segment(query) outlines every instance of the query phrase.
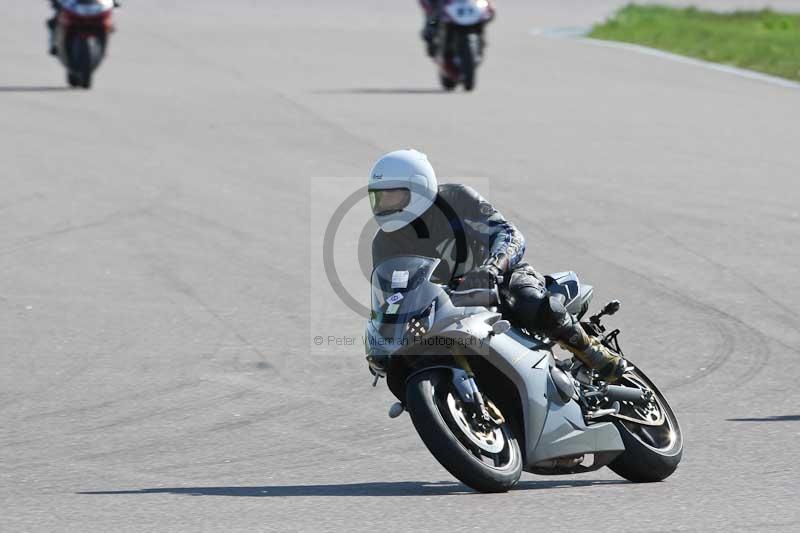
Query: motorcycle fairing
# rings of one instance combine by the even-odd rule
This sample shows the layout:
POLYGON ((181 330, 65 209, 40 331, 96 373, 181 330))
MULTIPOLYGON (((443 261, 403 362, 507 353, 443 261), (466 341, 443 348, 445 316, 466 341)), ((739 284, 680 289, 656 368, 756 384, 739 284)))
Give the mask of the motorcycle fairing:
MULTIPOLYGON (((535 464, 553 458, 590 454, 604 458, 589 468, 599 468, 624 449, 620 434, 610 421, 586 425, 580 406, 573 400, 563 401, 550 375, 555 362, 548 343, 529 336, 514 328, 503 334, 492 334, 492 325, 497 319, 499 314, 484 307, 456 307, 438 284, 431 281, 439 260, 418 256, 405 256, 388 259, 372 271, 372 315, 367 324, 366 350, 369 356, 388 356, 398 353, 423 355, 426 350, 425 340, 442 340, 461 348, 462 353, 483 357, 514 384, 521 402, 525 440, 525 469, 535 469, 535 464), (435 319, 430 314, 429 328, 418 343, 412 342, 406 325, 428 302, 435 303, 435 319), (398 293, 402 294, 401 305, 391 314, 386 313, 390 298, 398 293)), ((553 278, 564 283, 572 300, 582 305, 591 297, 591 289, 582 292, 575 273, 564 273, 553 278)))
POLYGON ((625 448, 617 430, 611 422, 603 422, 586 425, 579 405, 574 400, 562 401, 549 374, 554 362, 551 352, 543 347, 532 349, 520 344, 510 335, 489 335, 491 328, 488 323, 495 313, 485 311, 460 320, 437 332, 437 335, 465 341, 470 338, 480 339, 476 351, 513 382, 522 402, 523 421, 525 436, 525 452, 526 469, 532 469, 536 463, 553 458, 587 454, 595 454, 604 458, 601 462, 595 462, 590 469, 600 468, 625 448))
POLYGON ((492 15, 492 8, 487 0, 449 0, 444 7, 444 14, 446 19, 459 26, 469 26, 481 23, 491 19, 492 15))
POLYGON ((67 10, 79 16, 90 17, 96 16, 114 9, 114 0, 59 0, 59 3, 63 9, 67 10))

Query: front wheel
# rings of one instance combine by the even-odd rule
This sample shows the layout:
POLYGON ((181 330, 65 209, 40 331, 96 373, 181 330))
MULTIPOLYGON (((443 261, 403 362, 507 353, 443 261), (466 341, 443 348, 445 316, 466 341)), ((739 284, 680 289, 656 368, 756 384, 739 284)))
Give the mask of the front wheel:
POLYGON ((477 59, 475 43, 477 36, 464 33, 460 35, 458 43, 459 68, 463 85, 466 91, 471 91, 475 88, 475 83, 477 63, 477 59))
POLYGON ((435 369, 414 375, 406 386, 406 405, 415 428, 428 449, 445 469, 469 487, 481 492, 504 492, 514 487, 518 481, 522 470, 522 457, 520 449, 508 423, 487 428, 480 427, 473 420, 454 387, 449 370, 435 369))
POLYGON ((70 70, 70 76, 69 81, 71 86, 76 86, 87 89, 91 88, 93 71, 97 66, 102 58, 103 52, 103 45, 98 37, 94 36, 83 37, 73 36, 70 41, 69 48, 70 52, 68 69, 70 70), (73 81, 78 82, 73 85, 73 81))
POLYGON ((88 72, 84 72, 81 76, 81 82, 80 86, 85 89, 89 89, 91 88, 92 80, 92 73, 93 72, 89 71, 88 72))
POLYGON ((452 79, 445 74, 440 74, 440 83, 442 87, 445 91, 451 91, 455 89, 457 85, 457 81, 452 79))
POLYGON ((639 369, 635 367, 622 376, 620 385, 636 387, 651 390, 654 396, 648 406, 642 407, 629 402, 623 402, 619 412, 612 419, 620 434, 626 450, 609 464, 609 468, 622 477, 634 482, 652 482, 664 480, 675 471, 682 457, 683 447, 682 433, 675 415, 663 395, 649 378, 639 369))

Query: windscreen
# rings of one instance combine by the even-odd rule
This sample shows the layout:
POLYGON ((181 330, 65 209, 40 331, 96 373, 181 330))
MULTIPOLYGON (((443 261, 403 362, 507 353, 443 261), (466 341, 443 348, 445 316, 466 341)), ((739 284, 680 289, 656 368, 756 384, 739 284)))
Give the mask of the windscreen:
POLYGON ((440 286, 429 281, 440 260, 421 256, 403 256, 388 259, 374 268, 372 276, 372 317, 382 322, 397 322, 407 316, 412 316, 426 309, 442 290, 440 286))
POLYGON ((421 256, 403 256, 388 259, 373 269, 371 288, 372 292, 371 320, 382 337, 379 341, 393 346, 385 346, 390 350, 409 343, 416 337, 424 336, 432 322, 435 311, 435 301, 442 291, 442 287, 430 280, 440 260, 421 256))

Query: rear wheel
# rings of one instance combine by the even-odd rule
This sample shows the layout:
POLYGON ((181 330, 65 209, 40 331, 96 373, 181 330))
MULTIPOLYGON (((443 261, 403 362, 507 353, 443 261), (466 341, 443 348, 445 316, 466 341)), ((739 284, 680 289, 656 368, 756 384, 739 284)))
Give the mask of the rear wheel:
POLYGON ((522 454, 508 422, 486 428, 479 427, 473 420, 453 385, 450 372, 441 368, 419 373, 408 382, 406 390, 406 404, 413 423, 419 435, 431 453, 451 474, 470 487, 481 492, 504 492, 514 487, 518 481, 522 470, 522 454))
POLYGON ((622 402, 619 414, 611 418, 619 431, 626 450, 608 466, 618 475, 633 482, 652 482, 664 480, 675 471, 682 457, 683 445, 682 434, 676 417, 663 395, 646 375, 636 367, 625 374, 621 380, 620 385, 650 389, 654 394, 649 406, 641 407, 629 402, 622 402))

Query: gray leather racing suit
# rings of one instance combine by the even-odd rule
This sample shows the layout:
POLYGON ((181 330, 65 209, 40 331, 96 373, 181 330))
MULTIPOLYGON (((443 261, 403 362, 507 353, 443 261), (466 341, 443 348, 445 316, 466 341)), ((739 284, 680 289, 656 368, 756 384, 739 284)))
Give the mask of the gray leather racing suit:
POLYGON ((504 218, 493 206, 470 187, 458 184, 440 185, 434 205, 412 223, 397 231, 388 233, 381 230, 375 236, 372 247, 373 265, 389 257, 407 254, 423 255, 442 259, 442 270, 437 273, 437 277, 451 281, 489 262, 496 262, 501 273, 508 272, 518 264, 525 250, 525 241, 521 232, 504 218))

